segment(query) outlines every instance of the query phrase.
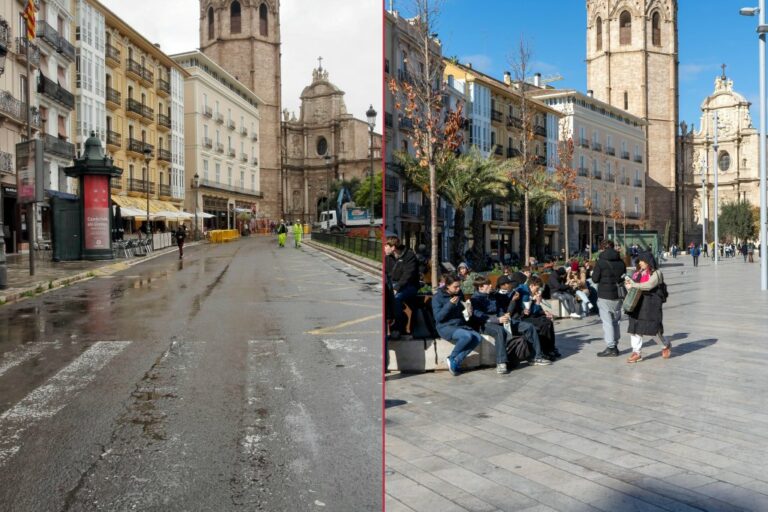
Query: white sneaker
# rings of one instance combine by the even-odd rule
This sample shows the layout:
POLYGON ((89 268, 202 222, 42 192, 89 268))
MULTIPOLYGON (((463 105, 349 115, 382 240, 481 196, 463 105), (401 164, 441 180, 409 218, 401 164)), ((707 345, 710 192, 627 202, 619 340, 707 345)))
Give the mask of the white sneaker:
POLYGON ((496 372, 499 374, 505 374, 508 372, 506 363, 498 363, 496 368, 496 372))
POLYGON ((574 312, 570 314, 570 318, 579 319, 580 319, 583 317, 579 314, 574 312))

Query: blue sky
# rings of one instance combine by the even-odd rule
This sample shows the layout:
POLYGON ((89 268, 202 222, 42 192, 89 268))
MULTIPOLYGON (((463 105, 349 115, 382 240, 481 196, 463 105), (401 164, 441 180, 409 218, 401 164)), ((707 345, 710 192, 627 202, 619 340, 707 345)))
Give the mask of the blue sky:
MULTIPOLYGON (((472 62, 475 68, 501 79, 504 71, 510 69, 509 56, 522 34, 531 43, 535 71, 546 75, 560 74, 565 79, 551 84, 556 87, 586 90, 586 0, 445 0, 436 25, 445 56, 458 56, 462 62, 472 62)), ((714 90, 714 79, 721 73, 720 64, 727 64, 726 73, 734 82, 734 89, 753 103, 751 111, 754 125, 758 125, 759 76, 758 71, 757 17, 742 17, 738 12, 740 7, 757 6, 757 0, 679 0, 678 6, 680 101, 680 119, 699 126, 701 101, 714 90)), ((408 0, 395 0, 395 8, 406 14, 408 0)))

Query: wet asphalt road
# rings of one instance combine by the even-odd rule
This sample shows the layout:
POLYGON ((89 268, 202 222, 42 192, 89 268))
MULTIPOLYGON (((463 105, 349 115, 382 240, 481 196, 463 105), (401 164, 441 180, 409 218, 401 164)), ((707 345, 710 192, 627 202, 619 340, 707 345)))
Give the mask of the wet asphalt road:
POLYGON ((184 261, 170 254, 116 273, 0 309, 0 510, 18 511, 229 510, 301 511, 381 511, 382 482, 381 291, 379 280, 311 249, 277 248, 273 238, 251 238, 224 245, 204 245, 187 249, 184 261))

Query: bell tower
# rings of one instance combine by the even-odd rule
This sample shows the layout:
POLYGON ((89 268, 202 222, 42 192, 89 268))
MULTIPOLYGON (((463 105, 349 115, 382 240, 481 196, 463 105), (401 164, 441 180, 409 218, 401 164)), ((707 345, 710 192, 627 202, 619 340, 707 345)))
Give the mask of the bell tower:
POLYGON ((645 173, 645 214, 649 227, 663 235, 667 220, 677 218, 675 195, 676 177, 676 141, 678 118, 679 85, 678 80, 678 57, 677 0, 587 0, 587 88, 593 91, 596 98, 644 119, 646 123, 646 162, 637 162, 632 159, 627 163, 628 168, 641 165, 645 173))
POLYGON ((263 103, 259 105, 260 129, 259 133, 261 190, 263 194, 266 213, 273 219, 278 219, 282 213, 281 167, 281 101, 280 0, 200 0, 200 48, 203 52, 256 94, 263 103))

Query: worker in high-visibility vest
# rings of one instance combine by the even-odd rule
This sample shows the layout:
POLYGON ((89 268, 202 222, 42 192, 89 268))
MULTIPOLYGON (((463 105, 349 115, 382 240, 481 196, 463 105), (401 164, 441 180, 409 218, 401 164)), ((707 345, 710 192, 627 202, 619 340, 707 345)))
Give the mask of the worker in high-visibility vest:
POLYGON ((288 230, 284 220, 281 219, 280 223, 277 229, 278 239, 278 247, 285 247, 285 244, 287 236, 288 230))
POLYGON ((295 248, 299 248, 301 245, 301 241, 303 229, 301 222, 297 220, 293 227, 293 232, 295 244, 295 248))

